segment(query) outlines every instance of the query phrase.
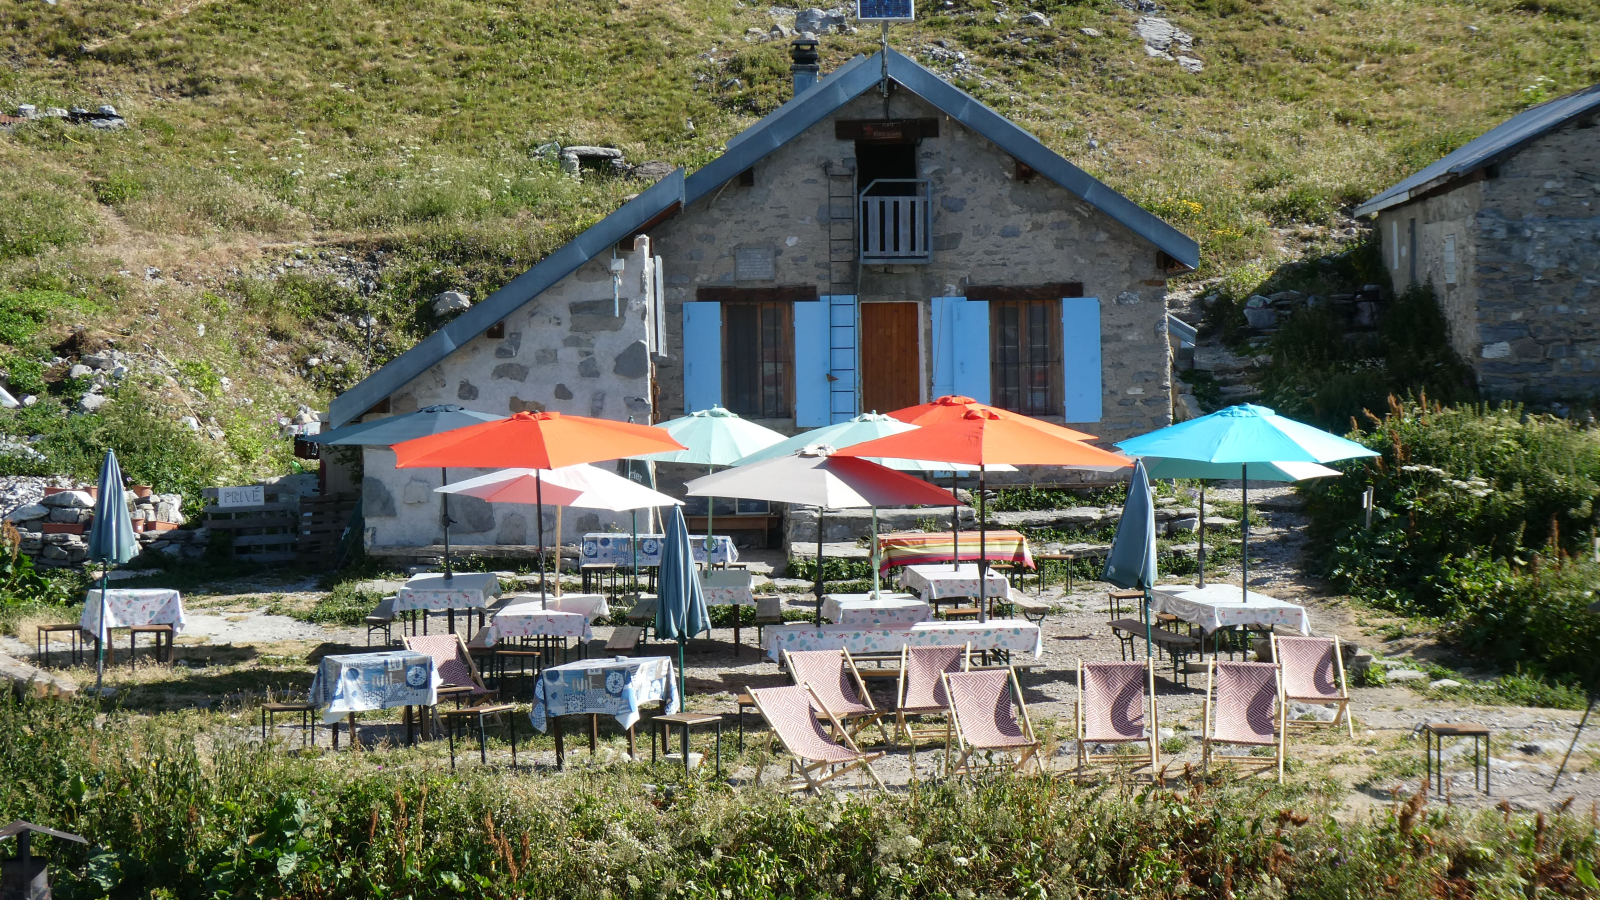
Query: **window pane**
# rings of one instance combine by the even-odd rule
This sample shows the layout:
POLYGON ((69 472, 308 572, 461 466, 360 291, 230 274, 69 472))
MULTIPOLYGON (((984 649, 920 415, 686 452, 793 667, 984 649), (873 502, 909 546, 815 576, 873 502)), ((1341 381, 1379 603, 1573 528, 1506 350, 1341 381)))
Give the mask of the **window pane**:
POLYGON ((725 397, 728 409, 741 415, 757 418, 786 418, 792 414, 789 399, 789 368, 792 351, 789 336, 791 325, 790 304, 780 302, 752 303, 723 303, 725 350, 725 397))
POLYGON ((991 370, 991 400, 995 406, 1030 415, 1056 415, 1060 413, 1060 373, 1059 301, 991 301, 992 357, 991 370))

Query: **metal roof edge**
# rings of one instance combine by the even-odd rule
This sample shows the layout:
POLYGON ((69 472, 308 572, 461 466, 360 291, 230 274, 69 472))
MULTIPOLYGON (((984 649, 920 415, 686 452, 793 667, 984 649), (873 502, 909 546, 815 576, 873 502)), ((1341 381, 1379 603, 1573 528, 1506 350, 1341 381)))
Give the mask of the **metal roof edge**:
POLYGON ((971 96, 944 81, 932 72, 894 49, 889 48, 889 76, 1006 151, 1014 157, 1108 215, 1191 269, 1199 268, 1199 243, 1052 151, 1034 136, 971 96))
POLYGON ((490 295, 337 397, 329 405, 329 427, 340 427, 358 416, 535 297, 630 234, 654 216, 684 200, 685 170, 678 168, 490 295))
POLYGON ((724 152, 729 151, 772 122, 788 114, 792 107, 804 102, 810 95, 827 85, 832 79, 849 72, 866 61, 869 57, 858 54, 832 71, 822 76, 810 88, 787 101, 756 123, 728 140, 724 145, 724 152))

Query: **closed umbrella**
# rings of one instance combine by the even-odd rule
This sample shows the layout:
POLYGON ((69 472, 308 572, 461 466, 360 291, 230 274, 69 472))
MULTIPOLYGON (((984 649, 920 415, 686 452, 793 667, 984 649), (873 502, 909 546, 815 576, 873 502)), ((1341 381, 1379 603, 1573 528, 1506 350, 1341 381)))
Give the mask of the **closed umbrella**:
POLYGON ((689 636, 709 631, 710 623, 703 588, 695 568, 687 526, 680 507, 674 507, 671 513, 665 516, 666 524, 659 575, 657 616, 655 626, 658 637, 678 641, 678 666, 680 681, 680 698, 686 698, 685 645, 689 636))
MULTIPOLYGON (((427 407, 408 413, 390 416, 375 421, 352 424, 322 434, 306 436, 304 441, 336 446, 387 446, 484 422, 498 420, 504 417, 470 410, 455 404, 441 404, 427 407)), ((450 554, 450 528, 452 521, 449 514, 448 495, 441 498, 441 518, 444 536, 444 575, 447 580, 453 577, 450 554)), ((447 468, 441 467, 441 483, 448 483, 447 468)))
POLYGON ((1150 590, 1157 576, 1157 553, 1154 504, 1146 470, 1142 462, 1135 462, 1134 468, 1122 514, 1117 527, 1114 540, 1101 576, 1102 580, 1124 589, 1138 588, 1144 591, 1145 620, 1147 635, 1147 659, 1150 655, 1152 639, 1149 610, 1150 590))
MULTIPOLYGON (((823 552, 826 511, 831 508, 863 508, 883 506, 946 505, 955 501, 951 494, 938 487, 870 461, 836 455, 833 447, 808 447, 794 454, 734 468, 688 482, 688 496, 720 495, 818 506, 817 570, 815 587, 817 598, 816 622, 820 625, 821 605, 824 591, 823 552)), ((874 563, 874 596, 879 592, 878 567, 874 563)), ((872 545, 875 557, 877 541, 874 533, 872 545)))
MULTIPOLYGON (((686 448, 678 451, 640 455, 633 458, 649 461, 685 463, 706 466, 709 472, 716 466, 736 465, 744 458, 784 440, 785 435, 745 419, 719 405, 661 423, 660 427, 686 448)), ((713 541, 714 498, 707 497, 707 530, 705 547, 709 561, 713 541)))
POLYGON ((1276 414, 1272 409, 1251 404, 1241 404, 1115 444, 1129 456, 1148 457, 1237 465, 1243 492, 1244 512, 1242 528, 1242 591, 1244 602, 1248 602, 1249 531, 1248 484, 1252 466, 1287 463, 1326 463, 1339 460, 1380 455, 1365 446, 1276 414))
MULTIPOLYGON (((684 448, 670 436, 656 427, 550 412, 522 412, 508 418, 477 424, 394 444, 397 468, 445 466, 480 468, 524 467, 539 470, 615 459, 642 453, 684 448)), ((541 567, 541 598, 546 597, 543 519, 543 505, 539 498, 541 478, 535 471, 535 502, 539 504, 537 524, 541 567)))
POLYGON ((87 559, 103 563, 99 600, 99 627, 102 637, 97 643, 97 693, 102 687, 105 650, 105 644, 109 638, 109 630, 105 628, 106 595, 110 565, 126 563, 140 552, 129 512, 123 484, 123 477, 114 452, 108 449, 103 459, 99 477, 94 517, 87 539, 87 559))

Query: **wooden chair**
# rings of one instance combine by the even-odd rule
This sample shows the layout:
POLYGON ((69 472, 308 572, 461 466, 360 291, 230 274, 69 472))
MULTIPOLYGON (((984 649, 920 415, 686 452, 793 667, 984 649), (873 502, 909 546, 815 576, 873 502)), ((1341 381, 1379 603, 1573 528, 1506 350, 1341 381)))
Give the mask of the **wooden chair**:
POLYGON ((486 721, 488 717, 505 714, 510 737, 511 763, 513 769, 517 767, 516 719, 514 703, 492 703, 441 711, 440 716, 448 735, 451 769, 455 771, 455 733, 462 724, 473 721, 477 727, 480 749, 480 765, 487 765, 486 721))
POLYGON ((973 754, 983 750, 986 754, 1007 753, 1013 757, 1011 772, 1019 771, 1031 759, 1042 775, 1043 765, 1037 754, 1041 746, 1028 717, 1015 671, 1008 668, 948 673, 942 675, 950 703, 950 715, 961 756, 946 770, 953 775, 965 771, 974 775, 977 770, 970 764, 973 754))
POLYGON ((949 765, 951 731, 949 694, 942 677, 947 673, 968 671, 970 656, 970 643, 957 646, 918 647, 902 646, 900 668, 896 692, 895 735, 908 743, 910 768, 915 773, 917 742, 918 737, 943 737, 946 745, 946 769, 949 765), (938 730, 913 728, 907 717, 938 715, 945 716, 945 726, 938 730))
POLYGON ((1154 687, 1153 661, 1084 663, 1080 658, 1078 678, 1078 699, 1075 710, 1079 778, 1093 765, 1127 766, 1130 772, 1149 766, 1153 778, 1159 762, 1158 721, 1154 687), (1146 743, 1145 754, 1095 754, 1090 745, 1125 745, 1146 743))
POLYGON ((396 617, 395 605, 397 600, 397 596, 390 596, 382 599, 373 610, 364 619, 367 635, 367 647, 371 647, 374 633, 382 632, 384 639, 383 646, 388 646, 393 643, 392 632, 393 623, 396 617))
POLYGON ((829 712, 815 692, 805 685, 759 689, 745 688, 746 693, 781 744, 796 759, 791 765, 791 777, 783 786, 792 790, 811 790, 819 793, 822 785, 855 769, 863 770, 882 791, 888 790, 870 764, 884 753, 864 753, 858 749, 839 720, 829 712), (833 738, 824 731, 815 710, 820 710, 832 727, 833 738))
POLYGON ((1338 637, 1282 637, 1270 633, 1272 658, 1281 668, 1282 699, 1285 707, 1284 718, 1286 725, 1312 727, 1324 725, 1338 726, 1341 722, 1346 725, 1348 736, 1353 738, 1353 720, 1349 712, 1350 697, 1343 667, 1340 641, 1338 637), (1321 704, 1336 703, 1338 707, 1335 719, 1328 723, 1312 720, 1290 720, 1287 713, 1287 701, 1321 704))
POLYGON ((1208 667, 1206 695, 1203 704, 1203 770, 1208 771, 1212 759, 1264 770, 1275 767, 1279 784, 1283 780, 1286 728, 1282 727, 1285 706, 1282 702, 1278 666, 1273 663, 1219 661, 1212 659, 1208 667), (1217 745, 1271 746, 1275 750, 1273 757, 1222 755, 1213 748, 1217 745))
POLYGON ((875 708, 861 676, 847 650, 840 650, 783 651, 785 666, 797 685, 807 685, 820 700, 816 713, 849 724, 852 739, 869 724, 877 724, 886 744, 890 741, 882 720, 883 712, 875 708))

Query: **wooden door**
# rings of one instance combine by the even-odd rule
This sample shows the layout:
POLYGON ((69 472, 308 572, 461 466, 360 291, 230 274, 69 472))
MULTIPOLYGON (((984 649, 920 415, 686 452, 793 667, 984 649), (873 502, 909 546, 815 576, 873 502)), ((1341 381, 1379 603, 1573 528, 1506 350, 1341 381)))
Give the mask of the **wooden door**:
POLYGON ((921 402, 920 327, 917 302, 868 302, 860 304, 861 331, 859 343, 861 382, 861 411, 885 413, 921 402))

